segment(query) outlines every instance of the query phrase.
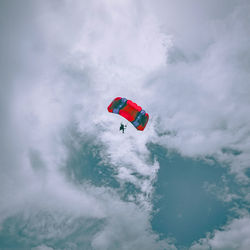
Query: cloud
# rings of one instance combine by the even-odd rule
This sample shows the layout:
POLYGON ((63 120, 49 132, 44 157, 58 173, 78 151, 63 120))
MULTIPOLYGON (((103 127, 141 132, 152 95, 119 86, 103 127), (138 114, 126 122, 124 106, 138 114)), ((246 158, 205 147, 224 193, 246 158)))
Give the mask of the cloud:
POLYGON ((249 234, 250 230, 249 225, 249 218, 250 217, 246 216, 239 219, 235 219, 231 221, 228 225, 223 228, 223 230, 215 230, 212 235, 208 235, 206 239, 202 239, 199 243, 194 244, 191 249, 205 249, 209 248, 216 249, 239 249, 243 250, 248 249, 250 243, 249 238, 249 234))
POLYGON ((167 242, 159 242, 157 235, 150 231, 151 199, 159 165, 156 161, 152 161, 146 145, 150 141, 178 150, 185 156, 198 157, 214 156, 222 162, 230 164, 232 172, 246 181, 245 170, 249 165, 249 119, 247 115, 249 108, 248 68, 249 64, 249 20, 247 13, 249 7, 248 3, 220 2, 221 8, 214 1, 198 4, 193 1, 188 4, 159 1, 156 5, 152 0, 145 3, 138 1, 74 1, 46 1, 34 3, 29 0, 25 7, 14 1, 1 1, 1 23, 1 53, 6 60, 1 60, 1 76, 0 107, 1 113, 0 146, 1 171, 0 180, 1 222, 27 210, 31 218, 42 209, 56 215, 58 210, 62 212, 62 225, 66 216, 91 218, 108 221, 92 238, 92 246, 97 249, 116 249, 119 244, 125 249, 129 238, 131 248, 162 249, 163 245, 170 247, 167 242), (102 146, 102 161, 112 167, 121 186, 131 182, 139 191, 131 202, 122 201, 118 194, 106 187, 98 188, 86 183, 82 186, 70 181, 64 172, 70 151, 64 141, 68 130, 73 124, 82 136, 93 136, 102 146), (150 121, 144 133, 139 134, 129 126, 125 135, 119 134, 118 128, 121 118, 108 113, 106 108, 113 98, 121 95, 136 101, 150 114, 150 121))
POLYGON ((32 250, 52 250, 54 249, 45 245, 42 245, 32 248, 32 250))
MULTIPOLYGON (((240 185, 249 183, 249 176, 245 176, 246 170, 249 166, 249 118, 246 114, 250 108, 248 99, 249 93, 249 72, 248 68, 249 62, 249 19, 246 13, 250 7, 246 1, 235 3, 231 2, 227 5, 218 6, 212 1, 205 3, 197 4, 191 1, 184 7, 182 3, 170 4, 163 2, 159 8, 155 6, 163 21, 163 30, 170 35, 172 32, 172 45, 167 52, 167 65, 153 74, 147 83, 157 98, 157 103, 152 102, 150 106, 155 110, 160 109, 159 125, 156 129, 159 136, 155 142, 176 150, 184 156, 196 158, 205 158, 209 156, 215 157, 221 163, 230 168, 231 173, 235 174, 240 185)), ((214 249, 246 249, 249 244, 247 234, 249 230, 248 222, 248 216, 241 219, 235 219, 225 227, 215 231, 199 244, 195 245, 194 249, 206 249, 210 247, 214 249)), ((217 194, 218 198, 226 202, 236 198, 244 202, 248 204, 247 198, 236 196, 228 193, 228 185, 220 190, 215 187, 210 186, 217 194)))
MULTIPOLYGON (((151 102, 152 110, 159 110, 160 116, 159 130, 169 130, 159 141, 168 147, 175 148, 184 155, 194 157, 202 157, 206 155, 213 155, 222 162, 230 164, 232 172, 236 174, 242 181, 247 179, 244 173, 249 164, 249 118, 245 115, 249 109, 249 102, 247 97, 249 93, 249 73, 247 67, 249 63, 248 57, 249 45, 249 21, 245 11, 249 9, 249 4, 243 2, 237 5, 231 4, 227 7, 215 10, 214 2, 195 6, 192 1, 187 7, 189 11, 184 15, 194 16, 190 21, 184 16, 181 22, 187 22, 185 26, 178 25, 178 21, 171 26, 171 23, 167 23, 167 16, 165 32, 172 32, 173 36, 172 45, 167 54, 167 65, 153 74, 147 83, 157 98, 157 103, 151 102), (203 17, 195 13, 203 13, 208 6, 207 16, 203 17), (236 151, 241 153, 236 154, 223 151, 224 148, 229 148, 231 152, 236 151), (189 27, 184 32, 182 27, 189 27)), ((169 8, 177 8, 177 4, 169 8)), ((177 12, 177 18, 182 12, 177 12)))
MULTIPOLYGON (((145 75, 159 66, 165 60, 164 49, 162 45, 162 34, 158 33, 157 23, 147 10, 142 10, 133 1, 83 3, 79 1, 74 3, 51 1, 34 3, 29 1, 29 9, 14 3, 1 2, 3 8, 10 16, 18 10, 20 16, 16 19, 10 19, 7 14, 2 36, 10 39, 11 43, 6 39, 1 47, 6 58, 10 61, 7 65, 8 74, 3 72, 3 84, 1 84, 1 104, 2 116, 1 165, 1 233, 13 237, 19 237, 16 232, 20 229, 23 233, 17 241, 24 246, 40 249, 49 249, 65 237, 69 237, 67 244, 76 249, 87 244, 96 249, 126 249, 130 248, 159 249, 170 246, 166 240, 160 241, 158 235, 150 230, 150 197, 153 191, 152 187, 159 164, 150 162, 146 142, 154 133, 153 126, 143 135, 137 137, 132 128, 128 128, 127 139, 120 135, 112 136, 119 123, 107 112, 106 107, 115 96, 123 94, 132 99, 137 96, 136 100, 147 108, 146 96, 150 96, 149 91, 139 92, 143 87, 145 75), (106 145, 102 160, 113 166, 117 173, 116 177, 122 184, 133 183, 141 191, 134 201, 126 202, 111 188, 104 187, 98 188, 87 183, 80 185, 69 180, 64 171, 70 151, 64 142, 68 130, 73 124, 82 136, 96 136, 99 143, 106 145), (90 231, 87 238, 81 239, 83 233, 80 229, 89 229, 86 223, 86 219, 93 219, 95 231, 90 231), (75 221, 83 217, 83 223, 79 226, 75 225, 75 221), (12 225, 13 232, 9 234, 7 224, 12 225), (80 235, 74 236, 79 229, 80 235)), ((9 244, 7 239, 1 244, 9 244)))

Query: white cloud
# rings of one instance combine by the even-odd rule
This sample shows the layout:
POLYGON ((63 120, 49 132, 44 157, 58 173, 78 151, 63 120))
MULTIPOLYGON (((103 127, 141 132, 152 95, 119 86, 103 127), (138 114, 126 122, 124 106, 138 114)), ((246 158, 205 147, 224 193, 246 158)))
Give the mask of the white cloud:
POLYGON ((32 250, 52 250, 54 249, 45 245, 42 245, 32 248, 32 250))
MULTIPOLYGON (((14 50, 6 51, 6 57, 15 58, 19 70, 13 69, 11 62, 8 66, 13 79, 6 78, 6 83, 0 87, 8 94, 7 102, 3 103, 6 111, 2 132, 5 140, 1 141, 1 166, 2 170, 1 179, 1 222, 8 218, 23 215, 28 225, 24 234, 29 238, 40 230, 45 231, 40 238, 49 239, 65 237, 71 232, 71 224, 66 223, 68 218, 90 218, 107 221, 105 226, 94 239, 92 245, 97 249, 137 248, 160 249, 169 245, 164 241, 158 241, 158 236, 150 231, 150 212, 144 208, 150 209, 150 196, 152 192, 152 186, 158 167, 158 163, 150 164, 148 160, 149 154, 145 144, 154 133, 153 126, 149 126, 146 132, 137 136, 130 126, 125 135, 114 135, 114 130, 118 129, 119 123, 106 109, 110 101, 116 96, 121 94, 137 101, 147 109, 146 97, 151 95, 146 89, 142 92, 145 76, 164 62, 165 58, 162 42, 162 34, 158 33, 157 23, 147 10, 142 10, 132 1, 87 3, 79 1, 74 3, 66 1, 60 3, 56 1, 48 2, 30 3, 30 10, 21 10, 21 21, 18 25, 17 33, 11 34, 14 50), (63 142, 65 129, 72 124, 76 124, 78 130, 84 135, 96 135, 98 140, 107 146, 103 156, 110 156, 104 159, 117 168, 117 177, 121 182, 131 182, 141 189, 143 195, 139 195, 135 203, 121 201, 119 196, 105 188, 96 188, 89 185, 78 186, 68 182, 62 172, 69 153, 63 142), (133 177, 133 173, 140 174, 142 178, 133 177), (54 226, 49 217, 57 222, 54 226), (98 128, 102 128, 103 132, 97 133, 98 128), (145 206, 139 208, 138 203, 145 206), (123 149, 118 146, 123 145, 123 149)), ((6 10, 14 12, 19 6, 8 5, 6 10)), ((45 245, 37 245, 37 249, 50 248, 45 245)))
POLYGON ((232 249, 246 250, 249 248, 250 242, 249 236, 250 230, 249 224, 250 220, 248 216, 241 218, 232 220, 231 223, 224 227, 223 230, 215 230, 212 235, 208 235, 206 239, 202 239, 199 243, 194 244, 191 249, 206 249, 211 248, 216 250, 217 249, 224 250, 222 249, 234 250, 232 249))
POLYGON ((17 5, 5 4, 5 8, 12 14, 20 7, 18 19, 8 18, 4 29, 6 39, 1 46, 6 48, 3 55, 11 61, 5 63, 7 70, 1 71, 3 82, 1 86, 1 136, 1 166, 2 172, 0 177, 1 220, 27 209, 42 209, 56 211, 61 208, 66 213, 95 218, 108 218, 107 226, 94 238, 93 245, 96 249, 115 248, 118 243, 126 248, 127 237, 132 243, 127 247, 161 249, 163 242, 157 243, 157 236, 152 233, 148 233, 153 185, 159 166, 158 162, 150 163, 146 142, 152 141, 177 150, 184 155, 195 157, 214 155, 220 160, 231 164, 231 170, 243 179, 245 168, 249 167, 249 116, 245 115, 249 112, 249 56, 249 19, 247 13, 250 5, 235 6, 234 2, 221 2, 221 8, 213 1, 197 4, 193 1, 189 4, 160 1, 156 4, 150 1, 143 3, 139 1, 82 1, 45 1, 35 4, 30 2, 27 9, 17 5), (142 191, 135 200, 145 207, 139 212, 136 205, 123 202, 111 195, 108 190, 85 186, 81 189, 67 182, 61 173, 68 155, 67 149, 63 143, 64 130, 72 123, 76 124, 77 128, 83 135, 88 134, 96 136, 100 143, 106 146, 103 152, 103 160, 114 168, 120 183, 131 182, 142 191), (150 121, 143 133, 137 132, 132 126, 127 128, 126 134, 120 134, 118 128, 121 118, 107 112, 106 107, 114 97, 122 95, 137 102, 150 114, 150 121), (35 151, 40 163, 40 170, 35 169, 29 156, 35 151), (164 136, 158 136, 155 130, 168 133, 164 136), (130 233, 131 224, 136 225, 130 233), (105 200, 100 199, 105 194, 105 200), (119 231, 119 237, 115 234, 119 231))
MULTIPOLYGON (((214 155, 221 161, 230 164, 232 172, 236 173, 239 178, 244 179, 244 169, 249 167, 249 118, 246 114, 250 108, 249 97, 249 73, 248 69, 249 63, 249 18, 246 13, 250 8, 248 3, 242 3, 237 5, 229 4, 229 8, 213 11, 209 15, 209 9, 215 10, 215 3, 195 6, 193 2, 191 2, 186 15, 195 17, 195 22, 184 17, 182 22, 186 22, 188 28, 185 32, 183 26, 173 24, 173 46, 168 52, 168 65, 152 75, 150 87, 158 101, 150 103, 151 109, 158 110, 161 119, 160 127, 171 132, 159 140, 164 146, 175 148, 184 155, 194 157, 202 157, 208 155, 214 155), (204 12, 207 5, 209 7, 207 15, 203 18, 196 13, 204 12), (225 147, 231 149, 231 153, 222 152, 225 147), (239 154, 234 156, 233 152, 238 150, 239 154), (178 43, 185 40, 185 44, 178 43), (204 44, 203 37, 207 38, 204 44), (213 13, 217 13, 215 19, 213 13), (217 15, 221 11, 221 15, 217 15)), ((166 32, 172 31, 169 27, 172 27, 166 20, 166 32)), ((178 4, 173 6, 178 9, 178 4)), ((164 5, 167 10, 168 4, 164 5)), ((177 11, 177 18, 180 13, 177 11)))

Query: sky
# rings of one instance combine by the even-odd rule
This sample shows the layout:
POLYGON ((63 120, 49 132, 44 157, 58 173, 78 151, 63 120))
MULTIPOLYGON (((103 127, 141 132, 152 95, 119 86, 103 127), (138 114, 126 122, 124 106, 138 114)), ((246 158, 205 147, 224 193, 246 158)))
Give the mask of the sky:
POLYGON ((250 246, 250 115, 250 70, 250 3, 246 0, 197 1, 143 0, 62 0, 26 1, 2 0, 0 6, 0 207, 0 249, 26 249, 39 250, 84 249, 88 250, 187 249, 236 249, 247 250, 250 246), (117 95, 135 101, 146 110, 150 118, 144 132, 138 131, 122 117, 109 113, 106 108, 117 95), (119 126, 122 121, 128 125, 124 134, 120 133, 119 126))

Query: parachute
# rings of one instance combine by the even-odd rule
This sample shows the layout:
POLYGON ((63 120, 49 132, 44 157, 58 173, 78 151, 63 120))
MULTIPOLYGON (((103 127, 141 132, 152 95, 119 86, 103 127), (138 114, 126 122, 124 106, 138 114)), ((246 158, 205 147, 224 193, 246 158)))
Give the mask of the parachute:
POLYGON ((123 117, 133 124, 136 129, 142 131, 143 131, 147 124, 149 117, 149 115, 139 106, 135 103, 130 100, 125 99, 127 98, 116 97, 110 104, 107 108, 109 112, 121 115, 123 117))

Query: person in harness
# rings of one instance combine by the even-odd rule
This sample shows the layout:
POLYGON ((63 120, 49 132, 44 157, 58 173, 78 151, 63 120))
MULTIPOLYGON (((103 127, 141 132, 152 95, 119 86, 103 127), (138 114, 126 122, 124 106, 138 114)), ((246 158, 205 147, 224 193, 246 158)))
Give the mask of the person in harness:
POLYGON ((128 125, 124 125, 122 122, 120 126, 120 132, 121 130, 123 134, 125 130, 125 129, 127 126, 128 125))

